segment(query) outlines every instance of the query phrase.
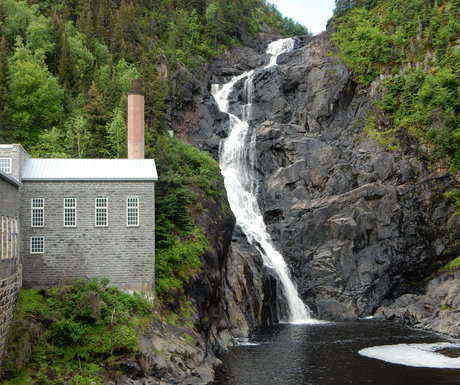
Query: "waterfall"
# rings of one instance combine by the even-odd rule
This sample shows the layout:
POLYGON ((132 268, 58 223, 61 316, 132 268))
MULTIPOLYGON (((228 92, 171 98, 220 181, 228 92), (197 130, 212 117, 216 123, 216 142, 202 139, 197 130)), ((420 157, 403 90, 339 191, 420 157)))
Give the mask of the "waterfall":
MULTIPOLYGON (((251 118, 254 89, 253 77, 256 71, 249 71, 233 78, 228 83, 221 85, 213 85, 212 93, 220 110, 228 115, 230 126, 229 136, 222 143, 220 155, 220 167, 224 179, 230 206, 236 218, 237 223, 241 228, 250 243, 256 247, 262 256, 265 265, 273 269, 277 275, 288 303, 290 323, 304 323, 313 322, 308 308, 301 300, 295 286, 290 277, 287 265, 282 255, 277 251, 267 230, 257 201, 256 194, 257 187, 254 174, 255 146, 255 131, 251 136, 249 128, 249 122, 251 118), (243 93, 246 99, 246 104, 241 106, 241 119, 230 112, 230 104, 229 99, 236 83, 244 79, 243 93)), ((294 39, 283 39, 271 43, 266 51, 270 58, 269 64, 259 70, 263 70, 277 65, 277 57, 283 53, 291 51, 294 47, 294 39)))

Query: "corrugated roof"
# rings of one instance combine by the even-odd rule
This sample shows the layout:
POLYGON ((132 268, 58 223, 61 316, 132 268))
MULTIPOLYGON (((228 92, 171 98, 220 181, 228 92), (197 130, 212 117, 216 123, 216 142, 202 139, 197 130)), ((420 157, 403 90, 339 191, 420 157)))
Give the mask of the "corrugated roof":
POLYGON ((153 159, 28 159, 26 162, 22 171, 22 181, 88 181, 92 180, 103 181, 153 181, 158 179, 155 163, 153 159))

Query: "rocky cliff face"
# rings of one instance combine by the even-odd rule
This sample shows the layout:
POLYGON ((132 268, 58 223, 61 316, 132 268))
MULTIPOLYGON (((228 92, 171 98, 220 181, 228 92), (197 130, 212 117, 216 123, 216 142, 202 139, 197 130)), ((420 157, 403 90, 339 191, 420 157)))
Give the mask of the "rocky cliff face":
MULTIPOLYGON (((458 221, 452 221, 453 208, 443 194, 457 182, 444 170, 430 170, 413 155, 385 150, 369 139, 363 131, 366 116, 377 93, 378 80, 368 88, 357 85, 344 65, 336 58, 327 32, 312 39, 298 39, 296 50, 279 58, 279 65, 267 71, 257 71, 254 78, 253 115, 251 127, 256 133, 256 173, 259 184, 259 202, 272 237, 289 264, 291 272, 303 299, 319 318, 334 320, 349 319, 371 315, 382 305, 386 306, 402 295, 423 295, 426 289, 422 280, 454 256, 448 246, 459 236, 458 221)), ((276 282, 266 278, 257 253, 236 229, 224 267, 223 284, 224 306, 230 321, 244 332, 266 321, 268 314, 276 321, 276 282)), ((191 142, 217 156, 219 141, 226 136, 228 125, 226 118, 218 109, 209 93, 211 83, 223 82, 231 76, 261 65, 266 59, 259 48, 236 49, 227 59, 212 64, 204 84, 204 97, 199 100, 183 134, 191 142)), ((245 99, 241 84, 233 94, 234 110, 245 99)), ((457 278, 449 285, 459 285, 457 278)))

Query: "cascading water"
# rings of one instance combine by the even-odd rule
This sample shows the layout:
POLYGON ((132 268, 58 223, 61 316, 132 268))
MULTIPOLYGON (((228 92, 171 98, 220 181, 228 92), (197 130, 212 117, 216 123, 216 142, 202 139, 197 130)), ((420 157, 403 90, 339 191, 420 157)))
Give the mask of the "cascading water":
MULTIPOLYGON (((251 118, 254 71, 250 71, 236 77, 224 85, 213 85, 212 93, 221 111, 228 114, 230 123, 230 130, 229 135, 223 142, 220 155, 220 167, 224 180, 230 205, 239 225, 250 243, 256 247, 262 256, 264 263, 275 271, 279 278, 289 307, 289 323, 305 323, 314 322, 307 307, 302 301, 289 275, 288 268, 283 257, 275 248, 266 228, 256 197, 256 185, 253 173, 254 166, 255 140, 255 134, 250 138, 249 122, 251 118), (230 104, 229 99, 236 83, 244 79, 244 91, 247 105, 241 106, 241 119, 230 112, 230 104)), ((283 39, 271 43, 266 51, 270 58, 269 64, 264 69, 276 66, 278 56, 294 49, 294 39, 283 39)))

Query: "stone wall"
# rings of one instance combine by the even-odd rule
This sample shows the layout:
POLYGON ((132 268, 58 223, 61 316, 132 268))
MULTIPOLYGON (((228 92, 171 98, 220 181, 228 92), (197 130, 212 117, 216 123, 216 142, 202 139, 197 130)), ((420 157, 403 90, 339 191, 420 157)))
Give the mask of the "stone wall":
POLYGON ((22 235, 21 251, 24 261, 24 287, 43 287, 64 284, 79 278, 92 277, 107 278, 119 287, 126 290, 149 291, 153 288, 154 278, 154 182, 95 182, 25 182, 22 189, 21 222, 22 235), (63 198, 77 198, 77 227, 63 227, 63 198), (140 201, 139 220, 139 227, 127 227, 126 218, 126 200, 128 196, 138 196, 140 201), (108 197, 108 227, 95 227, 95 201, 96 197, 108 197), (31 227, 31 198, 44 198, 44 227, 31 227), (31 236, 44 236, 44 254, 30 254, 30 240, 31 236))
MULTIPOLYGON (((10 325, 13 316, 17 298, 22 281, 21 263, 15 247, 13 252, 6 252, 6 247, 5 243, 8 241, 10 246, 16 237, 7 236, 6 227, 0 228, 0 240, 2 249, 0 253, 0 366, 5 347, 6 340, 10 325)), ((0 219, 11 221, 18 219, 19 198, 19 184, 0 172, 0 219)), ((9 245, 8 250, 13 250, 9 245)))
POLYGON ((19 183, 10 178, 4 174, 0 173, 0 216, 9 217, 18 217, 19 207, 19 183))
POLYGON ((10 325, 14 315, 14 312, 17 299, 22 283, 22 272, 21 265, 18 259, 14 259, 0 260, 0 368, 2 363, 2 357, 5 351, 5 347, 10 325))
POLYGON ((20 181, 21 179, 21 174, 24 164, 28 158, 30 158, 28 154, 21 145, 17 144, 7 144, 9 145, 2 144, 0 147, 0 158, 12 158, 12 173, 8 176, 12 176, 20 181))

